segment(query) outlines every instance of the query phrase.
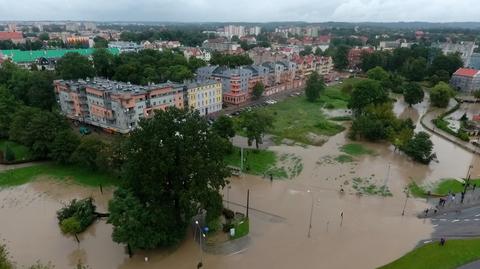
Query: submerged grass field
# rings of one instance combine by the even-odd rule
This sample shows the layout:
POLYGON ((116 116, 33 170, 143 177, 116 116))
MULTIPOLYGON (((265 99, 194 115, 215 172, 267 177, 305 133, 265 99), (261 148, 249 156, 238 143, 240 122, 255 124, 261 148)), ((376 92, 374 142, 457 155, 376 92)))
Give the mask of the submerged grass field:
POLYGON ((352 143, 344 145, 341 148, 340 146, 340 151, 353 156, 370 155, 374 155, 375 153, 375 151, 371 150, 360 144, 352 143))
POLYGON ((413 250, 397 260, 387 265, 381 267, 378 269, 454 269, 462 265, 464 265, 476 260, 480 259, 480 239, 469 239, 465 240, 448 240, 444 246, 440 246, 438 242, 433 242, 422 246, 413 250))
POLYGON ((301 96, 302 97, 293 97, 268 107, 262 108, 260 110, 270 114, 274 117, 273 129, 272 127, 268 132, 276 136, 281 140, 287 138, 305 144, 314 144, 311 138, 309 138, 309 134, 318 135, 332 136, 344 130, 343 126, 329 120, 326 117, 322 112, 322 106, 320 102, 308 102, 305 97, 301 96))
POLYGON ((8 187, 11 186, 16 186, 24 184, 34 180, 40 177, 46 177, 55 180, 65 181, 70 180, 81 185, 92 186, 113 186, 119 184, 119 180, 108 174, 93 171, 75 166, 66 166, 54 164, 38 164, 32 166, 7 170, 0 173, 0 186, 8 187))
MULTIPOLYGON (((288 176, 285 170, 281 168, 276 167, 277 160, 277 156, 274 152, 266 150, 262 150, 244 149, 244 170, 248 173, 256 175, 265 175, 268 171, 268 173, 272 173, 274 177, 279 178, 287 178, 288 176)), ((241 153, 239 148, 234 148, 233 152, 225 157, 225 162, 229 165, 237 167, 241 167, 241 153)))

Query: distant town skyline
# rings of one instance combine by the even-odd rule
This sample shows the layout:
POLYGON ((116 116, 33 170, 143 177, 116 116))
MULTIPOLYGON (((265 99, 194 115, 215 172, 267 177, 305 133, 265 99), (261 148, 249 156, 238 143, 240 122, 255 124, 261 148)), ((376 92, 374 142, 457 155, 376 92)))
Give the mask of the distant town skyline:
POLYGON ((240 21, 244 22, 295 21, 318 22, 331 21, 354 22, 378 22, 421 21, 429 22, 478 21, 480 9, 477 0, 438 0, 434 2, 425 0, 332 0, 328 1, 306 0, 245 0, 241 1, 225 0, 110 0, 101 1, 81 0, 16 0, 0 0, 0 19, 5 20, 82 20, 105 21, 160 21, 183 22, 205 22, 240 21))

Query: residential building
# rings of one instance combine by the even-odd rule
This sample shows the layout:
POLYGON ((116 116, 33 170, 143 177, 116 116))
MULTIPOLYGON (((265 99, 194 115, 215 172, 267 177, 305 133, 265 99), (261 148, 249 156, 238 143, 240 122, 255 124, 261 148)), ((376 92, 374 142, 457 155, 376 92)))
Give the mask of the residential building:
POLYGON ((188 60, 193 57, 199 59, 209 62, 211 59, 211 54, 208 50, 196 47, 186 47, 183 52, 186 59, 188 60))
POLYGON ((83 25, 83 29, 87 31, 95 31, 97 30, 97 26, 96 23, 92 22, 84 22, 83 25))
POLYGON ((400 48, 401 44, 400 40, 396 40, 394 41, 380 41, 379 43, 378 50, 392 50, 398 48, 400 48))
POLYGON ((254 27, 250 27, 248 31, 249 35, 253 35, 256 36, 260 35, 261 31, 261 27, 257 26, 252 26, 254 27))
MULTIPOLYGON (((55 68, 56 60, 62 57, 67 53, 71 52, 75 52, 80 54, 84 56, 90 57, 95 50, 96 49, 57 49, 55 50, 42 50, 32 51, 10 50, 0 50, 0 54, 3 55, 3 59, 9 59, 16 64, 28 68, 33 64, 36 64, 38 68, 43 68, 51 70, 55 68)), ((108 51, 114 55, 118 55, 120 51, 115 48, 109 48, 108 51)))
POLYGON ((433 47, 440 48, 445 55, 453 53, 459 53, 463 61, 465 67, 466 66, 470 66, 470 63, 471 57, 474 52, 475 48, 479 47, 474 43, 476 42, 464 42, 456 43, 446 42, 444 43, 436 43, 432 44, 433 47))
POLYGON ((71 37, 67 37, 65 44, 72 46, 73 45, 77 45, 81 44, 83 48, 84 47, 93 47, 94 45, 94 40, 87 36, 69 36, 71 37))
POLYGON ((143 50, 144 47, 134 42, 118 41, 114 41, 116 42, 110 42, 108 45, 109 48, 114 48, 119 50, 121 52, 119 53, 137 52, 141 50, 143 50))
POLYGON ((66 23, 65 26, 66 31, 72 32, 76 32, 80 30, 80 24, 76 22, 69 22, 71 23, 66 23))
POLYGON ((234 36, 241 37, 246 35, 245 31, 245 27, 244 26, 230 25, 226 25, 228 26, 224 26, 224 36, 230 38, 234 36))
POLYGON ((86 80, 70 81, 58 80, 54 82, 55 90, 62 113, 70 119, 100 127, 112 132, 127 133, 136 128, 140 119, 152 117, 156 110, 164 110, 169 107, 184 108, 185 103, 184 94, 185 89, 183 85, 170 83, 160 84, 151 84, 147 86, 132 85, 128 83, 113 81, 99 78, 95 78, 91 80, 86 80))
POLYGON ((16 44, 21 43, 25 43, 25 39, 23 36, 22 32, 0 32, 0 41, 4 41, 9 40, 16 44))
POLYGON ((374 49, 370 47, 356 47, 349 50, 348 55, 349 68, 354 69, 355 69, 359 68, 359 64, 360 64, 362 59, 362 55, 367 54, 373 53, 374 49))
POLYGON ((222 108, 222 85, 220 81, 214 80, 205 80, 203 81, 198 81, 192 82, 187 84, 187 103, 189 108, 196 110, 203 116, 220 111, 222 108))
POLYGON ((212 51, 227 52, 231 53, 236 51, 241 50, 241 46, 237 43, 228 41, 223 38, 215 38, 217 39, 213 39, 205 40, 202 45, 202 48, 204 48, 212 51))
POLYGON ((278 61, 274 62, 266 62, 260 65, 243 66, 232 69, 226 67, 214 66, 210 66, 202 67, 197 70, 197 80, 214 79, 222 83, 223 103, 234 105, 238 105, 245 102, 251 98, 254 86, 259 82, 263 83, 265 87, 264 95, 266 96, 289 89, 303 87, 304 83, 303 79, 298 77, 296 73, 297 69, 297 65, 293 62, 289 61, 278 61))
POLYGON ((480 70, 474 69, 464 68, 460 68, 453 74, 451 79, 450 81, 450 85, 454 88, 460 91, 470 93, 474 91, 480 90, 480 70))
POLYGON ((468 67, 474 69, 480 70, 480 53, 473 53, 471 57, 470 62, 468 67))
POLYGON ((304 56, 300 56, 299 54, 295 54, 291 60, 296 63, 297 67, 297 75, 304 78, 307 77, 314 72, 316 72, 320 75, 325 76, 332 72, 334 67, 333 63, 333 59, 330 57, 320 56, 316 56, 312 54, 304 56))

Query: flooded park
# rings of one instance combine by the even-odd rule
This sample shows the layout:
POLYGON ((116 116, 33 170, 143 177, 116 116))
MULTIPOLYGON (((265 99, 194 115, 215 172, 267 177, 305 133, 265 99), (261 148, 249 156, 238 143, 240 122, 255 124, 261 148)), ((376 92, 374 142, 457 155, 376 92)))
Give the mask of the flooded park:
MULTIPOLYGON (((469 166, 473 165, 472 178, 480 178, 480 169, 477 156, 435 135, 431 136, 438 161, 427 166, 415 163, 387 144, 360 143, 372 153, 358 156, 347 162, 340 162, 337 157, 343 154, 339 148, 350 143, 345 131, 332 137, 323 146, 272 146, 268 149, 280 154, 293 154, 302 160, 303 169, 297 178, 271 181, 258 176, 244 175, 230 179, 230 187, 223 190, 225 205, 236 211, 245 212, 247 190, 250 190, 250 233, 247 244, 232 249, 229 254, 204 253, 203 262, 205 268, 375 268, 398 258, 416 246, 420 240, 430 238, 434 228, 429 220, 417 218, 417 214, 427 206, 423 199, 407 198, 404 190, 411 181, 423 184, 432 184, 443 178, 460 178, 466 176, 469 166), (362 181, 375 186, 387 185, 392 196, 358 194, 358 188, 362 181)), ((73 198, 93 197, 100 213, 106 211, 114 189, 103 190, 103 194, 97 189, 42 178, 22 186, 0 189, 0 237, 7 246, 14 261, 19 265, 30 265, 38 261, 52 264, 57 268, 73 268, 79 261, 93 269, 195 268, 202 255, 199 245, 193 239, 192 232, 188 232, 186 239, 175 249, 139 252, 129 259, 124 246, 114 243, 111 238, 112 227, 103 220, 98 221, 79 237, 80 244, 72 237, 63 236, 58 226, 56 212, 63 204, 73 198)), ((428 100, 411 108, 400 100, 395 103, 394 111, 400 118, 411 118, 417 125, 417 131, 423 130, 419 122, 428 109, 428 100)))

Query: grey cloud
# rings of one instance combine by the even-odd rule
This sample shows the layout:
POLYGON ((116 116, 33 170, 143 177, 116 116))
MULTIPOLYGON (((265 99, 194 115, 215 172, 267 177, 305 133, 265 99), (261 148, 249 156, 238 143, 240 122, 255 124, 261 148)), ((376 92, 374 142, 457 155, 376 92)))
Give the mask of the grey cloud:
POLYGON ((477 0, 331 0, 327 1, 323 0, 94 0, 0 0, 0 20, 102 20, 175 21, 256 21, 260 22, 269 21, 299 20, 306 21, 417 21, 477 21, 480 8, 477 0))

